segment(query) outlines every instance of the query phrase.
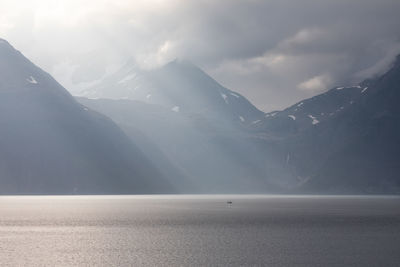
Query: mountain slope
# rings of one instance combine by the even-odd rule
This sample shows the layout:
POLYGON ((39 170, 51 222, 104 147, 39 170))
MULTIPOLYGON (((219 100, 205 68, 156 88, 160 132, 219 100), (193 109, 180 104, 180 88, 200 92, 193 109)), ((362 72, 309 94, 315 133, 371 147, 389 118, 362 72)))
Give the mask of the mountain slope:
POLYGON ((134 63, 130 62, 114 74, 107 77, 100 83, 84 91, 83 96, 91 98, 126 99, 136 100, 151 104, 156 104, 172 110, 176 112, 182 111, 230 121, 236 121, 243 124, 248 124, 261 118, 264 114, 256 108, 245 98, 239 94, 223 87, 199 68, 191 63, 175 60, 159 68, 152 70, 143 70, 136 66, 134 63))
POLYGON ((161 151, 185 176, 185 180, 175 180, 173 184, 180 184, 184 191, 199 193, 217 193, 264 192, 271 191, 277 187, 266 178, 265 153, 251 138, 246 131, 247 127, 255 121, 260 120, 264 117, 264 113, 255 108, 246 98, 223 87, 200 69, 190 63, 176 60, 157 69, 149 70, 143 70, 130 62, 123 68, 96 85, 84 91, 85 98, 77 98, 79 102, 110 117, 134 140, 141 137, 136 134, 138 129, 143 132, 145 137, 157 146, 161 151))
POLYGON ((279 184, 285 179, 276 182, 274 175, 267 175, 267 168, 273 169, 271 160, 266 164, 266 159, 271 151, 265 144, 260 145, 257 139, 242 129, 235 127, 230 124, 217 123, 193 114, 188 114, 182 111, 177 113, 161 106, 148 104, 139 101, 127 100, 95 99, 77 98, 79 102, 110 117, 134 140, 138 140, 136 128, 139 128, 147 138, 158 147, 165 156, 184 173, 184 180, 175 180, 175 184, 180 184, 183 192, 192 193, 262 193, 280 190, 279 184))
POLYGON ((392 68, 384 76, 365 81, 356 86, 349 87, 335 88, 325 93, 303 101, 283 111, 266 114, 266 118, 258 125, 254 126, 256 130, 268 135, 280 138, 280 147, 287 155, 287 168, 291 170, 293 176, 298 178, 299 182, 296 187, 297 192, 344 193, 400 193, 400 172, 398 151, 400 147, 400 109, 398 105, 400 98, 400 61, 398 57, 392 68))
POLYGON ((113 122, 104 116, 77 103, 71 95, 49 75, 33 64, 4 40, 0 39, 0 194, 50 194, 89 193, 93 194, 112 193, 134 193, 171 192, 172 190, 165 178, 113 122))
POLYGON ((314 190, 325 189, 333 191, 354 190, 358 189, 362 192, 380 193, 384 192, 395 193, 400 193, 400 166, 399 162, 400 140, 400 108, 398 104, 400 100, 400 57, 398 57, 392 68, 384 75, 373 81, 366 92, 364 97, 359 100, 356 105, 333 120, 318 131, 327 133, 329 131, 335 133, 330 139, 331 153, 327 161, 323 163, 307 186, 308 190, 314 190))
POLYGON ((222 88, 197 68, 187 63, 173 62, 158 70, 142 71, 128 65, 122 70, 86 92, 88 96, 114 99, 79 99, 80 102, 111 117, 133 139, 137 138, 135 129, 139 128, 186 176, 190 185, 202 192, 259 192, 334 193, 400 193, 399 165, 400 131, 399 89, 400 64, 398 59, 391 70, 381 77, 367 80, 352 86, 336 87, 324 93, 302 101, 284 110, 265 114, 255 111, 242 96, 236 97, 234 92, 222 88), (232 101, 227 95, 243 100, 240 105, 232 101))
POLYGON ((366 94, 372 82, 371 80, 367 80, 358 85, 333 88, 325 93, 301 101, 282 111, 276 111, 265 114, 265 118, 252 127, 261 130, 275 132, 281 134, 295 134, 314 126, 314 127, 321 122, 328 121, 338 116, 353 105, 366 94))

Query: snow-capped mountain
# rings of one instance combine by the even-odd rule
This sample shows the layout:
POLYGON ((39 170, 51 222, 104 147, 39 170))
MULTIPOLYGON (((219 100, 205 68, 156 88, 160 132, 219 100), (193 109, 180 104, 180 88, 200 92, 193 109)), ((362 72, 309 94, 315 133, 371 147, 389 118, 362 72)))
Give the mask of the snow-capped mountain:
POLYGON ((138 139, 135 129, 140 129, 148 139, 159 147, 162 152, 185 176, 185 181, 177 182, 190 192, 213 193, 270 192, 277 189, 276 183, 286 183, 286 178, 278 179, 272 159, 265 165, 266 159, 273 149, 265 149, 264 143, 260 146, 249 132, 249 126, 263 119, 265 114, 257 109, 243 96, 223 87, 193 64, 176 60, 160 68, 145 71, 130 63, 116 73, 106 78, 100 83, 84 92, 86 97, 77 97, 79 102, 110 117, 133 139, 138 139), (267 167, 271 170, 267 176, 267 167))
POLYGON ((276 111, 267 113, 264 118, 257 123, 253 124, 253 127, 269 131, 275 131, 282 134, 294 134, 309 128, 310 127, 317 127, 318 124, 328 121, 343 113, 359 101, 366 95, 372 80, 367 80, 357 85, 349 86, 336 87, 322 94, 301 101, 281 111, 276 111))
POLYGON ((193 193, 293 192, 332 193, 400 193, 399 165, 400 137, 400 56, 386 74, 353 86, 336 87, 323 94, 304 100, 284 110, 265 114, 255 108, 242 96, 223 87, 192 64, 176 61, 156 70, 144 71, 130 64, 101 83, 85 91, 86 96, 105 99, 77 98, 80 104, 48 74, 37 67, 4 40, 0 39, 0 193, 14 194, 39 193, 165 193, 175 191, 193 193), (97 112, 108 115, 113 121, 97 112))
POLYGON ((7 41, 0 39, 0 194, 24 194, 119 193, 171 192, 172 188, 162 175, 123 132, 108 118, 80 104, 58 83, 48 74, 33 64, 18 51, 13 48, 7 41))
POLYGON ((128 99, 141 101, 145 103, 160 105, 175 112, 180 112, 193 113, 233 121, 237 121, 243 124, 248 124, 253 121, 261 119, 264 114, 255 107, 245 98, 241 95, 222 86, 199 68, 188 62, 175 60, 159 68, 151 70, 142 70, 137 65, 132 62, 127 63, 125 66, 96 85, 82 92, 82 96, 89 98, 128 99))
POLYGON ((360 193, 400 193, 400 166, 399 162, 400 140, 400 78, 400 56, 396 61, 388 72, 380 77, 365 81, 355 86, 334 88, 323 94, 302 101, 283 111, 266 114, 266 118, 258 127, 263 136, 273 136, 279 139, 279 146, 286 155, 285 164, 294 177, 298 177, 299 183, 297 190, 305 192, 360 193))
MULTIPOLYGON (((150 91, 143 92, 140 102, 127 99, 118 100, 102 99, 94 100, 79 98, 80 102, 109 116, 123 128, 131 138, 138 138, 132 130, 139 128, 186 176, 195 188, 202 188, 203 192, 275 192, 352 193, 396 193, 400 191, 400 181, 397 177, 400 172, 397 153, 400 149, 399 90, 400 64, 398 59, 391 70, 383 76, 364 81, 354 86, 335 87, 325 93, 303 100, 284 110, 262 114, 255 112, 251 120, 243 118, 246 126, 238 128, 231 124, 215 123, 211 118, 219 117, 203 111, 200 107, 210 103, 217 99, 218 104, 208 105, 215 114, 235 114, 233 118, 247 112, 236 113, 228 108, 231 98, 219 97, 220 87, 204 87, 208 97, 199 97, 200 101, 197 105, 190 95, 180 99, 170 96, 175 102, 165 100, 152 102, 145 95, 150 91), (227 108, 221 113, 221 107, 227 108)), ((96 95, 97 97, 120 98, 112 95, 112 86, 118 78, 125 82, 123 73, 109 85, 93 92, 106 92, 105 87, 110 89, 109 95, 96 95)), ((188 92, 202 91, 197 86, 198 80, 190 78, 184 88, 191 88, 188 92)), ((175 70, 183 68, 188 71, 185 64, 174 62, 166 66, 175 70)), ((154 73, 151 71, 142 76, 137 75, 135 79, 145 81, 142 77, 154 73)), ((167 93, 174 89, 160 85, 167 93)), ((199 74, 198 68, 190 66, 193 72, 199 74)), ((152 89, 152 95, 157 95, 158 89, 152 89)), ((233 104, 233 110, 241 110, 233 104)), ((162 73, 167 70, 153 70, 162 73)), ((221 91, 227 95, 231 91, 221 91)), ((191 75, 184 75, 185 79, 191 75)))

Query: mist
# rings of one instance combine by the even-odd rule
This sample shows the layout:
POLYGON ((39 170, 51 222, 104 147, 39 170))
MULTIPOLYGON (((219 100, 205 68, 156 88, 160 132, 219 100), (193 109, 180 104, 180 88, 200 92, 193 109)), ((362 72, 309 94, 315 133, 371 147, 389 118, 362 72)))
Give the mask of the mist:
POLYGON ((0 0, 0 36, 13 43, 38 65, 51 73, 66 88, 74 95, 123 66, 130 59, 134 59, 144 70, 159 67, 175 59, 187 60, 199 66, 223 85, 244 95, 257 107, 265 112, 282 109, 300 100, 323 92, 335 86, 356 84, 366 78, 381 74, 387 70, 400 50, 398 12, 400 3, 394 0, 340 1, 319 1, 311 0, 295 1, 233 1, 164 1, 160 0, 144 1, 64 1, 37 0, 33 1, 16 1, 0 0))

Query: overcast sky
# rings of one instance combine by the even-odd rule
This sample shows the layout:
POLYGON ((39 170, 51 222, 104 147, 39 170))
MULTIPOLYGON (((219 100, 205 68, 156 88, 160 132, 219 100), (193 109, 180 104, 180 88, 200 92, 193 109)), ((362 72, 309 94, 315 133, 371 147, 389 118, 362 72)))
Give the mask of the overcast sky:
POLYGON ((132 57, 144 68, 153 68, 176 58, 189 60, 198 65, 223 85, 248 97, 256 106, 265 111, 283 108, 299 100, 322 92, 334 86, 352 84, 364 78, 384 72, 400 50, 400 0, 394 0, 235 0, 184 0, 180 1, 154 0, 61 0, 0 0, 0 37, 6 39, 38 65, 51 73, 68 89, 73 93, 86 84, 100 78, 132 57))

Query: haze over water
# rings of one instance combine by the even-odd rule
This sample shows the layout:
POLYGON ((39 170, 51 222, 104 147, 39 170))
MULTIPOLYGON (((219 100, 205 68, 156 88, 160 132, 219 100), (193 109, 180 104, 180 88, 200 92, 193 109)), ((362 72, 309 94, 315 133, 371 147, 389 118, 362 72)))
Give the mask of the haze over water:
POLYGON ((114 196, 0 197, 0 266, 7 266, 196 266, 400 266, 400 197, 338 196, 249 196, 216 195, 212 196, 114 196))

